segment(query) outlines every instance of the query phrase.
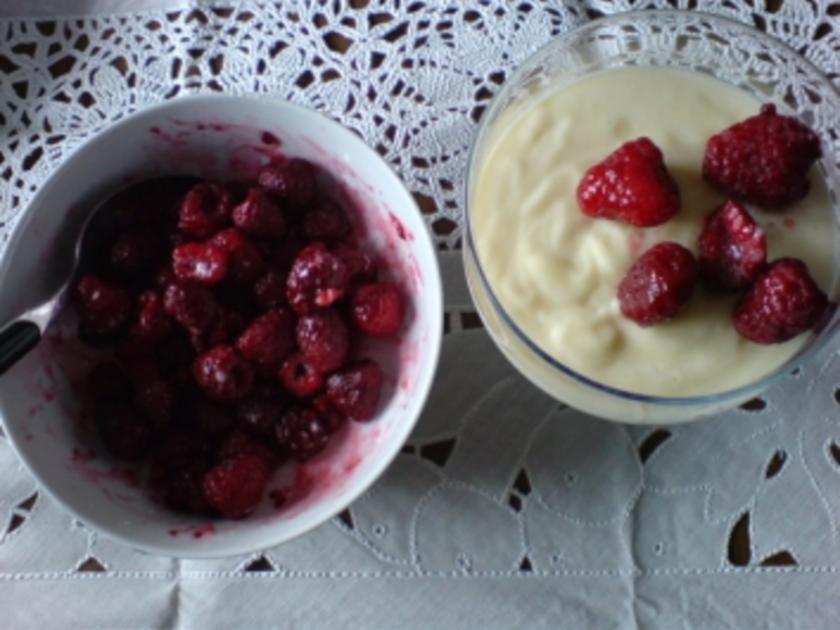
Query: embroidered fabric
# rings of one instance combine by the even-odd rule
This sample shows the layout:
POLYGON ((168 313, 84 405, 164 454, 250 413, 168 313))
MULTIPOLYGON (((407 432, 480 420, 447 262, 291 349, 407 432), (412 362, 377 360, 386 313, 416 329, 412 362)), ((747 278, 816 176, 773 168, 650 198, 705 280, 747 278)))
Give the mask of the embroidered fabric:
POLYGON ((339 517, 295 541, 253 556, 209 561, 180 561, 144 555, 100 537, 69 516, 38 488, 0 436, 0 602, 8 627, 453 627, 834 628, 840 609, 840 358, 835 354, 823 365, 807 365, 740 409, 700 423, 665 430, 595 421, 550 399, 519 377, 481 329, 467 292, 460 260, 462 202, 468 149, 479 115, 515 66, 552 36, 605 13, 652 7, 701 8, 756 25, 798 50, 840 83, 840 5, 823 0, 729 1, 542 1, 318 0, 280 3, 154 2, 152 8, 106 2, 82 15, 55 18, 23 1, 0 10, 39 13, 39 17, 0 17, 0 253, 32 192, 79 143, 113 121, 154 102, 198 91, 268 92, 325 112, 358 132, 394 166, 416 195, 440 250, 445 288, 447 331, 436 388, 408 445, 378 484, 339 517))

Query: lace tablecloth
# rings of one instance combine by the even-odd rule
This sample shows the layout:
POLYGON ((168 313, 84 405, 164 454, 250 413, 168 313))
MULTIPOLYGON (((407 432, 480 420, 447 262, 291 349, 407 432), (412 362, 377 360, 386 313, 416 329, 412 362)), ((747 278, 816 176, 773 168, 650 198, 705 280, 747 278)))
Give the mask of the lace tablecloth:
MULTIPOLYGON (((804 368, 742 408, 705 422, 669 429, 630 427, 593 420, 552 401, 518 377, 481 330, 464 284, 459 254, 466 151, 480 113, 516 64, 554 35, 604 13, 661 5, 665 2, 356 0, 268 3, 147 3, 113 0, 71 3, 5 0, 0 17, 0 251, 33 190, 77 143, 127 113, 164 99, 200 91, 269 92, 320 110, 357 130, 393 164, 417 196, 440 250, 446 289, 447 331, 437 385, 410 444, 376 486, 341 516, 292 542, 253 556, 211 561, 180 561, 143 555, 94 534, 41 493, 0 436, 0 617, 5 628, 210 627, 378 628, 448 627, 679 628, 838 628, 840 620, 840 357, 804 368), (72 5, 85 16, 51 18, 72 5)), ((702 7, 760 27, 793 45, 840 83, 840 5, 822 0, 741 3, 717 0, 702 7)), ((694 8, 694 0, 675 0, 679 8, 694 8)))

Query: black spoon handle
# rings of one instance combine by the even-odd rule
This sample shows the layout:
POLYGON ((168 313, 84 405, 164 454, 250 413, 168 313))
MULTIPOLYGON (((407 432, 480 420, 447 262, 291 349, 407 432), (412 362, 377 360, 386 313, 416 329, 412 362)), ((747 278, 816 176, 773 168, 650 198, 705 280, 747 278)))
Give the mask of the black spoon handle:
POLYGON ((39 327, 30 321, 21 320, 12 323, 0 332, 0 376, 4 373, 33 348, 39 342, 41 335, 39 327))

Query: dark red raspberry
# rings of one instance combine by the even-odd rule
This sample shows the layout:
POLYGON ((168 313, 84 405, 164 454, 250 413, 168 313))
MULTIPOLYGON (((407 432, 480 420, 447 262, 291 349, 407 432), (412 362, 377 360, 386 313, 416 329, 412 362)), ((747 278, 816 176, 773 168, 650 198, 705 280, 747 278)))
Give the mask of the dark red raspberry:
POLYGON ((590 217, 622 220, 634 226, 643 227, 658 225, 667 221, 679 210, 681 203, 680 194, 676 184, 666 168, 661 151, 649 138, 642 137, 633 141, 627 142, 601 162, 591 168, 586 172, 577 189, 577 200, 584 213, 590 217))
POLYGON ((253 321, 237 339, 236 346, 240 353, 249 360, 260 366, 276 366, 293 350, 295 342, 295 318, 287 308, 276 308, 265 313, 253 321))
POLYGON ((93 275, 83 275, 76 284, 76 301, 83 331, 88 335, 91 341, 112 339, 124 331, 130 320, 132 308, 132 301, 127 292, 93 275))
POLYGON ((276 435, 278 446, 299 462, 307 460, 324 449, 329 441, 330 435, 327 424, 322 416, 313 409, 308 408, 290 410, 285 413, 281 421, 276 428, 276 435))
POLYGON ((754 342, 763 344, 782 343, 812 328, 820 322, 828 306, 827 296, 816 284, 810 275, 807 266, 800 259, 784 258, 773 262, 758 278, 737 303, 734 312, 734 325, 741 335, 754 342))
POLYGON ((247 236, 242 231, 235 228, 229 228, 218 233, 211 239, 210 243, 227 253, 228 263, 228 277, 235 282, 242 283, 251 283, 259 277, 263 266, 263 261, 257 249, 247 236))
POLYGON ((390 282, 378 282, 363 285, 357 290, 353 297, 351 310, 353 322, 358 329, 368 335, 380 337, 393 335, 399 331, 402 326, 405 316, 405 304, 401 290, 394 284, 390 282))
POLYGON ((697 265, 692 253, 683 246, 673 242, 663 242, 652 247, 642 254, 630 268, 618 287, 618 297, 622 314, 643 326, 649 326, 666 320, 674 316, 689 299, 696 283, 697 265))
POLYGON ((349 349, 349 336, 347 327, 338 312, 331 310, 325 310, 301 317, 298 321, 296 335, 299 350, 314 369, 327 373, 339 368, 343 365, 347 357, 349 349))
POLYGON ((254 188, 248 192, 246 199, 233 209, 233 223, 242 230, 257 237, 275 239, 285 234, 286 226, 282 210, 262 189, 254 188))
POLYGON ((158 378, 145 380, 137 384, 135 391, 135 403, 138 409, 148 420, 154 428, 159 429, 168 425, 172 420, 175 412, 176 400, 176 394, 173 385, 169 382, 158 378))
POLYGON ((209 286, 217 284, 226 277, 228 270, 228 257, 225 251, 211 243, 188 242, 175 248, 172 254, 172 266, 174 275, 180 280, 186 282, 190 281, 209 286))
POLYGON ((236 423, 235 409, 227 405, 211 402, 200 396, 188 396, 181 408, 181 413, 190 428, 205 436, 216 437, 223 435, 232 429, 236 423))
POLYGON ((344 210, 332 200, 324 199, 315 204, 307 213, 304 219, 304 233, 309 240, 334 242, 344 238, 350 232, 350 224, 344 210))
POLYGON ((340 243, 334 248, 333 253, 341 259, 345 264, 347 268, 349 278, 353 280, 372 280, 375 276, 376 264, 371 255, 364 251, 346 243, 340 243))
POLYGON ((347 419, 345 415, 336 409, 332 402, 327 394, 322 394, 312 399, 312 407, 323 419, 329 433, 335 433, 344 423, 347 419))
POLYGON ((216 311, 216 316, 208 329, 202 332, 191 332, 190 339, 193 348, 200 353, 219 345, 228 345, 233 343, 241 332, 245 329, 246 322, 243 316, 238 312, 226 307, 219 307, 216 311))
POLYGON ((313 243, 300 252, 294 262, 287 280, 287 301, 297 313, 304 315, 313 311, 317 308, 329 306, 343 297, 349 285, 349 278, 346 266, 342 260, 333 254, 321 243, 313 243))
POLYGON ((182 383, 186 382, 193 383, 192 372, 192 365, 196 356, 196 353, 190 342, 189 335, 181 331, 167 338, 161 343, 156 352, 157 362, 161 373, 168 379, 182 383))
POLYGON ((245 397, 252 387, 254 375, 252 366, 230 346, 220 345, 200 355, 195 361, 193 368, 193 374, 196 382, 210 398, 221 401, 231 401, 245 397))
POLYGON ((163 257, 163 249, 159 240, 144 232, 134 232, 122 236, 115 241, 111 248, 110 264, 114 272, 125 277, 133 278, 144 275, 153 271, 161 261, 163 257))
POLYGON ((767 245, 765 233, 755 222, 751 215, 738 202, 728 201, 716 209, 706 217, 703 229, 698 240, 698 262, 700 275, 708 287, 732 291, 745 288, 754 281, 766 265, 767 245))
POLYGON ((374 361, 367 359, 354 364, 330 376, 327 380, 326 389, 328 397, 333 406, 347 418, 358 421, 370 420, 374 417, 380 397, 383 379, 382 371, 374 361))
POLYGON ((277 395, 268 395, 257 393, 241 401, 236 407, 236 418, 239 427, 248 433, 255 436, 264 436, 272 434, 275 425, 281 418, 286 406, 282 398, 277 395))
POLYGON ((283 364, 279 372, 279 377, 284 389, 295 397, 302 398, 313 396, 317 394, 324 388, 324 375, 307 360, 302 353, 296 353, 289 357, 283 364))
POLYGON ((208 238, 227 224, 234 205, 233 197, 227 189, 220 184, 208 182, 202 182, 193 187, 186 195, 180 209, 178 227, 185 234, 194 238, 208 238))
POLYGON ((255 296, 259 304, 266 309, 279 307, 286 304, 286 292, 287 276, 277 271, 269 271, 258 280, 255 286, 255 296))
POLYGON ((217 305, 211 293, 205 288, 194 284, 174 283, 167 287, 164 294, 164 307, 167 313, 174 318, 177 322, 190 331, 199 333, 207 329, 212 323, 217 311, 217 305))
POLYGON ((303 208, 307 206, 313 201, 316 190, 316 175, 314 167, 308 162, 302 159, 292 159, 284 162, 273 162, 263 167, 258 174, 258 184, 280 199, 295 208, 303 208))
POLYGON ((242 431, 234 430, 226 435, 221 444, 219 449, 218 460, 220 462, 237 458, 243 455, 255 455, 260 458, 269 470, 274 469, 280 462, 279 454, 275 450, 264 445, 255 440, 252 436, 242 431))
POLYGON ((165 310, 163 297, 157 291, 149 290, 140 294, 138 298, 138 312, 136 320, 131 330, 131 336, 137 341, 144 344, 155 343, 172 332, 173 324, 171 319, 165 310))
POLYGON ((106 404, 121 403, 132 398, 133 386, 130 378, 120 366, 112 362, 104 362, 96 365, 88 375, 84 398, 95 406, 106 404))
POLYGON ((711 184, 727 195, 768 208, 783 206, 804 198, 809 190, 808 169, 822 155, 819 139, 815 132, 794 118, 777 114, 774 105, 764 105, 759 114, 746 119, 711 137, 707 142, 703 165, 703 177, 711 184))
POLYGON ((162 497, 163 503, 172 509, 181 512, 195 514, 205 514, 210 511, 210 507, 205 497, 203 485, 204 479, 209 467, 201 458, 189 457, 171 462, 154 476, 162 478, 153 485, 162 485, 162 497))
POLYGON ((252 454, 244 454, 234 459, 227 460, 209 470, 205 475, 203 481, 204 495, 210 505, 222 515, 231 518, 241 518, 252 512, 259 503, 269 479, 270 470, 259 456, 252 454))
POLYGON ((148 448, 150 440, 150 431, 148 423, 134 410, 124 402, 101 406, 97 410, 96 424, 103 443, 108 451, 117 458, 128 460, 137 460, 144 456, 148 448))
POLYGON ((171 264, 167 264, 166 266, 158 269, 154 277, 154 286, 163 293, 170 284, 177 283, 177 279, 171 269, 171 264))

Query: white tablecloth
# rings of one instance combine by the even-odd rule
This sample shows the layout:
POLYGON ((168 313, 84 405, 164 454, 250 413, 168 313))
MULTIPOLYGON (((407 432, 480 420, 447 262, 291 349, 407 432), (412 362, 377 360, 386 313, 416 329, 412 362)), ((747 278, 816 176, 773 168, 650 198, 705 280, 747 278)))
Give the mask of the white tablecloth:
MULTIPOLYGON (((436 388, 410 444, 381 481, 342 518, 264 554, 213 561, 177 561, 143 555, 98 536, 71 518, 38 489, 0 436, 0 624, 8 628, 286 627, 301 628, 539 627, 552 628, 838 628, 840 613, 840 435, 837 357, 788 377, 751 406, 702 422, 665 431, 601 422, 562 407, 524 382, 500 356, 476 321, 460 268, 461 208, 467 148, 478 114, 514 66, 549 38, 599 14, 666 2, 436 2, 432 0, 340 2, 228 3, 103 1, 4 0, 0 10, 0 247, 0 252, 31 192, 79 141, 128 111, 194 91, 270 92, 322 110, 359 131, 391 161, 420 199, 441 250, 449 327, 436 388), (43 16, 79 14, 44 23, 43 16)), ((703 7, 764 28, 802 51, 824 70, 840 77, 840 32, 835 4, 788 0, 774 4, 706 2, 703 7)))

